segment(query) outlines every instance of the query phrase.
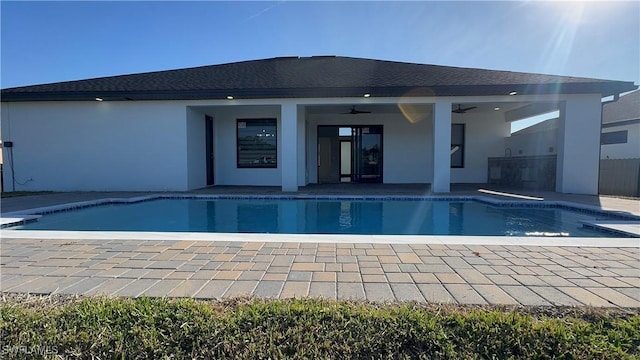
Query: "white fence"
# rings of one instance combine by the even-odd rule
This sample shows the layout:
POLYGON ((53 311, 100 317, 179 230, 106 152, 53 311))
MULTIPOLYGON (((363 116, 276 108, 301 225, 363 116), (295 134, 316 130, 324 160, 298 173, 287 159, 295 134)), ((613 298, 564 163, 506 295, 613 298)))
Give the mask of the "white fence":
POLYGON ((635 159, 605 159, 600 161, 599 193, 605 195, 616 195, 640 197, 640 159, 635 159))

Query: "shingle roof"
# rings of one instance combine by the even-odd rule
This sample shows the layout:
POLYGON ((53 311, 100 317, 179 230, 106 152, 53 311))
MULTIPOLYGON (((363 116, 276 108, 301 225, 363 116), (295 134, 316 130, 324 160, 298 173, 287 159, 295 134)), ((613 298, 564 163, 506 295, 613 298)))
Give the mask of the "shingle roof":
POLYGON ((635 91, 619 98, 618 101, 609 103, 603 105, 603 123, 610 123, 622 121, 640 119, 640 91, 635 91))
POLYGON ((348 97, 370 93, 374 96, 401 96, 413 89, 422 89, 417 94, 440 96, 483 95, 503 95, 513 91, 524 94, 575 93, 600 93, 605 96, 635 89, 635 84, 627 82, 467 68, 451 67, 345 57, 322 56, 318 57, 292 57, 257 60, 164 71, 115 76, 4 89, 1 93, 2 101, 69 100, 92 100, 98 97, 117 100, 132 99, 136 100, 155 99, 221 99, 229 95, 239 98, 348 97))

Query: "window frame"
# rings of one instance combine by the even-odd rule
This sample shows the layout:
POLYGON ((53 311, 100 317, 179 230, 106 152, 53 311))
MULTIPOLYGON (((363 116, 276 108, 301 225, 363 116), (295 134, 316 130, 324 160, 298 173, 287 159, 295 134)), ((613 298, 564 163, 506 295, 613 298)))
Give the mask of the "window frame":
POLYGON ((277 118, 250 118, 246 119, 236 119, 236 169, 273 169, 278 168, 278 125, 277 118), (270 153, 263 157, 274 158, 274 163, 258 164, 241 164, 240 129, 240 123, 245 122, 245 128, 251 122, 259 123, 253 127, 258 127, 261 122, 263 126, 273 126, 274 130, 275 144, 275 150, 272 156, 270 153), (272 122, 273 124, 264 125, 268 122, 272 122))
POLYGON ((628 130, 618 130, 620 131, 603 132, 601 135, 601 145, 624 144, 628 143, 628 130))

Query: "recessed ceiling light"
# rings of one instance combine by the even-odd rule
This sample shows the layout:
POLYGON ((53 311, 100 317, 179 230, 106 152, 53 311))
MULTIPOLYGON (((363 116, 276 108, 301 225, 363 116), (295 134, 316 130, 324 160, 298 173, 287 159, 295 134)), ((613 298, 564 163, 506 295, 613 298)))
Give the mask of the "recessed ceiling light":
POLYGON ((495 112, 496 111, 499 111, 500 109, 500 107, 494 107, 495 112))
POLYGON ((229 95, 230 96, 225 97, 229 100, 233 100, 234 98, 234 97, 229 95))
POLYGON ((369 93, 365 93, 363 96, 366 98, 370 97, 372 95, 369 93))
POLYGON ((103 99, 99 97, 96 97, 95 100, 98 101, 103 101, 103 99))
POLYGON ((517 95, 517 92, 516 91, 512 91, 508 94, 510 95, 514 96, 512 95, 517 95))

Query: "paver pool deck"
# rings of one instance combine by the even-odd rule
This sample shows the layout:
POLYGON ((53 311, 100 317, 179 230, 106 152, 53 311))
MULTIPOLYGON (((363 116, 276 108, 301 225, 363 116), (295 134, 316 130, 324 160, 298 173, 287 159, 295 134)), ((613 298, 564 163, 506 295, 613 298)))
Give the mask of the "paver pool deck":
MULTIPOLYGON (((32 239, 3 237, 0 241, 0 291, 45 294, 53 293, 93 295, 214 298, 240 296, 283 298, 308 296, 335 299, 366 299, 372 301, 408 300, 470 304, 537 305, 578 305, 640 307, 640 255, 638 239, 628 239, 631 245, 622 247, 560 246, 551 239, 548 246, 466 244, 458 236, 456 241, 434 243, 332 242, 330 236, 316 242, 312 237, 299 242, 284 234, 281 241, 273 236, 262 242, 258 236, 246 241, 159 240, 114 237, 110 239, 72 238, 32 239)), ((1 199, 3 212, 99 198, 137 196, 141 193, 65 193, 1 199)), ((637 214, 640 209, 638 200, 545 194, 550 197, 593 205, 594 200, 605 208, 637 214)), ((208 192, 221 191, 247 193, 247 189, 216 189, 208 192)), ((405 193, 415 191, 404 186, 405 193)))

